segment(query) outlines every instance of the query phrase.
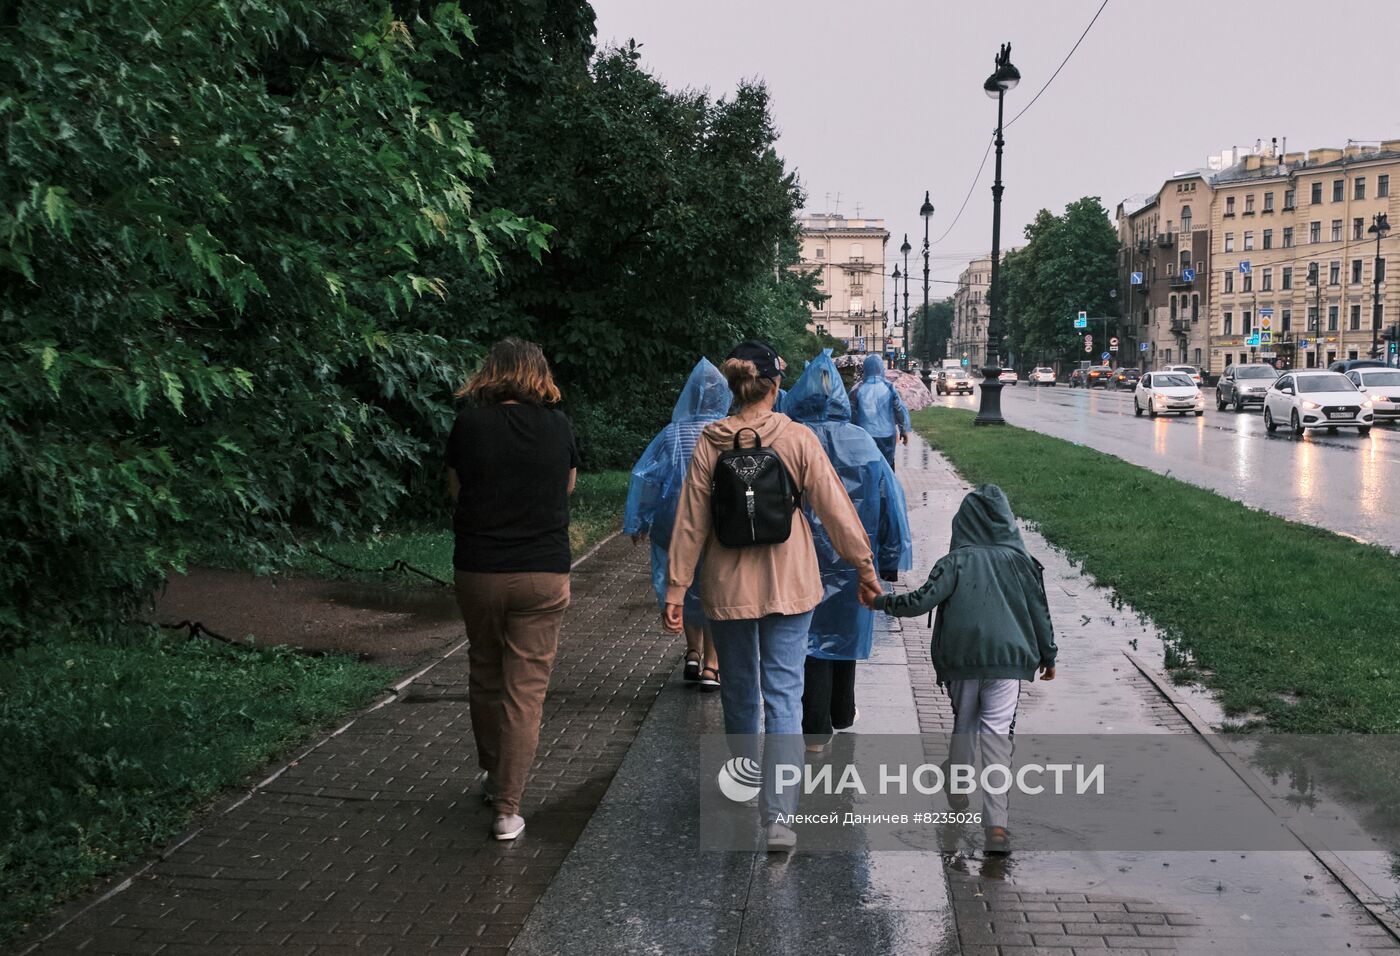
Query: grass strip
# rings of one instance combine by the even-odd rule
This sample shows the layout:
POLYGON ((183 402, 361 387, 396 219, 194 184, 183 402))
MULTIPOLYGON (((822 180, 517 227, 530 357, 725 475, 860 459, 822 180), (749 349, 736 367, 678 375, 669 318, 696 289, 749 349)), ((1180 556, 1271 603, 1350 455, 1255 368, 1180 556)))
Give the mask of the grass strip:
POLYGON ((1014 427, 977 428, 969 411, 933 407, 913 415, 914 427, 971 482, 1001 485, 1019 516, 1034 523, 1045 538, 1079 562, 1087 573, 1154 621, 1220 693, 1228 715, 1255 714, 1274 730, 1298 733, 1400 733, 1400 558, 1385 550, 1260 511, 1089 448, 1014 427))
MULTIPOLYGON (((372 533, 346 537, 320 533, 303 536, 300 548, 275 568, 254 564, 245 554, 207 547, 190 560, 196 563, 266 572, 272 570, 299 576, 382 582, 385 577, 377 572, 361 572, 339 567, 318 557, 312 550, 318 550, 333 559, 360 568, 385 568, 400 559, 444 581, 452 578, 453 541, 448 513, 441 524, 403 524, 372 533)), ((620 527, 630 474, 623 470, 580 473, 571 503, 570 542, 575 559, 620 527)), ((430 583, 415 575, 395 574, 394 581, 417 587, 430 583)))
POLYGON ((5 783, 0 816, 0 940, 10 939, 54 905, 88 888, 92 882, 171 838, 187 824, 193 812, 224 788, 244 781, 258 767, 348 711, 367 704, 387 683, 391 673, 341 657, 308 658, 280 648, 236 649, 208 641, 179 639, 142 630, 102 643, 55 639, 18 650, 0 668, 0 774, 5 783))

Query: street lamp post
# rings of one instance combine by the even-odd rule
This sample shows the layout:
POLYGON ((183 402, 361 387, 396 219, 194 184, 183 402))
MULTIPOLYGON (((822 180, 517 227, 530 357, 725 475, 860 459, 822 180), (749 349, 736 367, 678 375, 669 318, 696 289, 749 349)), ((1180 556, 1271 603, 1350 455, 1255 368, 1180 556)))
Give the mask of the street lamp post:
POLYGON ((896 265, 891 275, 893 280, 893 293, 890 310, 891 324, 892 329, 897 328, 899 323, 899 308, 898 304, 899 288, 899 281, 902 275, 898 265, 896 265))
POLYGON ((923 321, 927 322, 928 318, 930 285, 930 256, 929 223, 935 210, 930 201, 929 191, 926 190, 925 199, 920 209, 920 215, 924 221, 924 237, 922 247, 923 263, 923 321))
POLYGON ((995 70, 984 83, 984 92, 997 100, 997 124, 995 134, 996 155, 993 187, 993 217, 987 348, 987 361, 984 367, 979 408, 974 425, 1005 425, 1000 408, 1000 394, 1002 385, 999 379, 1000 315, 999 273, 1001 200, 1003 191, 1002 177, 1004 94, 1016 86, 1020 79, 1020 74, 1010 61, 1010 43, 1002 45, 995 61, 995 70))
POLYGON ((1376 253, 1373 268, 1373 312, 1371 357, 1376 358, 1380 353, 1379 335, 1382 321, 1382 306, 1380 291, 1384 261, 1381 256, 1381 240, 1389 231, 1387 213, 1378 213, 1373 216, 1373 222, 1367 232, 1376 235, 1376 253))
MULTIPOLYGON (((906 369, 907 367, 909 318, 908 298, 909 294, 908 286, 909 274, 909 266, 908 259, 911 248, 906 232, 900 250, 904 259, 903 317, 905 333, 905 343, 906 369)), ((927 321, 926 315, 923 321, 927 321)))

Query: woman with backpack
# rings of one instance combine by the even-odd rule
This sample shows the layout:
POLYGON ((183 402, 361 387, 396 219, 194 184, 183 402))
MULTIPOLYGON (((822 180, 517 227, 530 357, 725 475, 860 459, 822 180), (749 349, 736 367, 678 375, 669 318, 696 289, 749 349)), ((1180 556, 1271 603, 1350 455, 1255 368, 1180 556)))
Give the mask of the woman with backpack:
POLYGON ((857 571, 859 599, 868 606, 881 592, 865 527, 814 432, 772 409, 782 375, 782 362, 770 344, 749 340, 734 348, 721 368, 736 401, 736 413, 706 426, 697 444, 678 507, 670 544, 665 624, 673 633, 682 631, 684 598, 699 565, 702 598, 724 680, 721 689, 726 733, 754 740, 760 729, 759 710, 761 701, 765 734, 762 815, 769 850, 791 850, 797 838, 781 819, 795 812, 798 798, 794 787, 775 793, 773 767, 777 762, 801 764, 803 677, 812 612, 823 599, 823 587, 810 527, 799 506, 804 500, 825 528, 834 549, 857 571))

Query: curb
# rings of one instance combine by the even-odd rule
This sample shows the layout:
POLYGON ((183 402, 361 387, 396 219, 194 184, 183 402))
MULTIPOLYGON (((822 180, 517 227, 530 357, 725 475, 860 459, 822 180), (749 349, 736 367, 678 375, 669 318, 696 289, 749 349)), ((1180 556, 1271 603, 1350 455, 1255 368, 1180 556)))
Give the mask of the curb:
POLYGON ((1248 766, 1246 760, 1233 750, 1175 689, 1167 677, 1129 651, 1123 651, 1125 655, 1134 666, 1162 695, 1212 750, 1271 811, 1282 819, 1285 825, 1298 841, 1341 885, 1395 940, 1400 941, 1400 919, 1370 887, 1333 852, 1313 844, 1305 833, 1300 833, 1290 822, 1291 815, 1278 797, 1264 789, 1248 766))
MULTIPOLYGON (((464 637, 435 659, 390 686, 388 693, 359 711, 337 728, 296 751, 294 755, 282 761, 273 772, 238 795, 215 805, 201 814, 201 823, 169 841, 148 860, 98 896, 63 916, 41 936, 17 952, 15 956, 27 956, 80 918, 131 887, 138 880, 206 830, 212 820, 225 816, 247 802, 312 753, 348 731, 360 720, 399 700, 407 688, 467 646, 468 640, 464 637)), ((571 573, 622 533, 618 531, 605 537, 572 563, 570 569, 571 573)))

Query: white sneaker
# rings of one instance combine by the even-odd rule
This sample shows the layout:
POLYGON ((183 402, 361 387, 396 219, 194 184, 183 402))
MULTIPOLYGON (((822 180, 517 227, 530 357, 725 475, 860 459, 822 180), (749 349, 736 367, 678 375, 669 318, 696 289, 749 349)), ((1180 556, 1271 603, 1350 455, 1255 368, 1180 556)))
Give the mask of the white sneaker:
POLYGON ((518 814, 501 814, 496 816, 492 827, 494 838, 499 841, 506 841, 513 840, 520 836, 525 828, 525 820, 518 814))
POLYGON ((793 830, 780 822, 774 821, 768 825, 766 835, 768 852, 787 852, 793 850, 797 841, 797 836, 793 830))

